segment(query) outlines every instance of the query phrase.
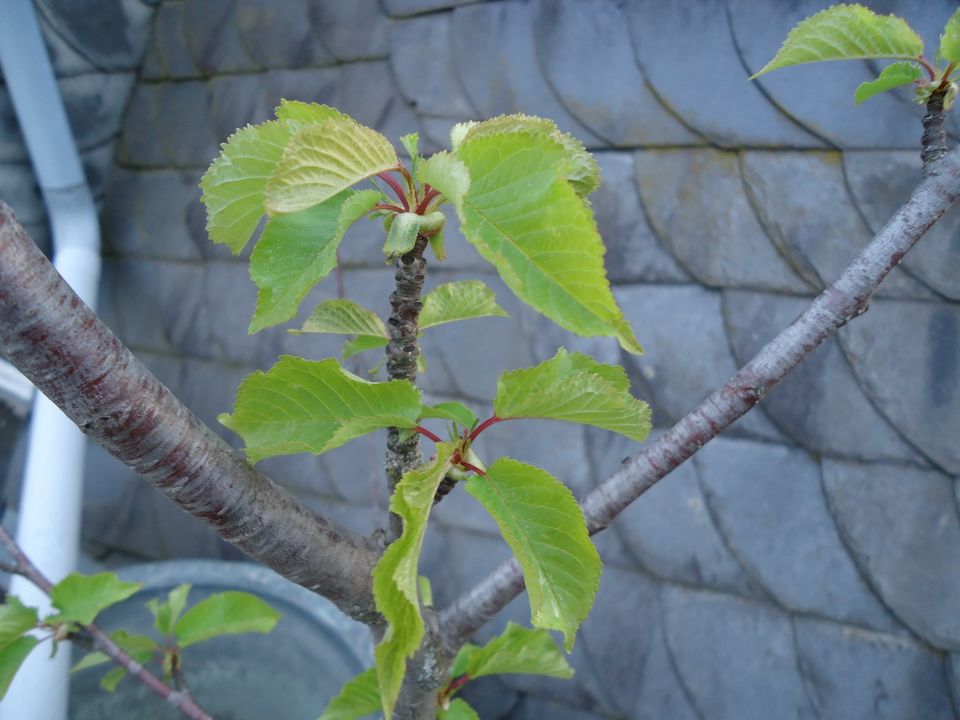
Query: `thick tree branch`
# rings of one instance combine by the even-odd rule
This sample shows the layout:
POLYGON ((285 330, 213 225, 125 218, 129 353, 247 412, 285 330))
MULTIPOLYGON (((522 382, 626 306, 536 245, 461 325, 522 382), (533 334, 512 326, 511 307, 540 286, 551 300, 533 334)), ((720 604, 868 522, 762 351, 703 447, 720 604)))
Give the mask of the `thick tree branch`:
MULTIPOLYGON (((645 450, 634 457, 584 499, 582 506, 591 534, 604 529, 626 507, 759 402, 791 370, 838 329, 867 310, 871 296, 885 276, 899 263, 905 254, 960 197, 960 151, 956 150, 932 162, 930 175, 832 285, 822 292, 802 315, 762 349, 725 384, 645 450)), ((446 644, 452 649, 457 648, 524 588, 519 565, 511 559, 441 612, 440 618, 446 644)))
MULTIPOLYGON (((91 624, 81 626, 90 637, 92 649, 98 650, 112 659, 129 673, 185 716, 194 720, 213 720, 189 695, 171 689, 127 654, 98 626, 91 624)), ((12 572, 23 576, 49 596, 53 588, 52 583, 30 560, 6 529, 0 526, 0 542, 15 560, 12 572)))
POLYGON ((0 351, 91 438, 162 491, 180 507, 211 525, 221 537, 292 581, 326 596, 348 615, 364 622, 378 621, 373 603, 370 573, 378 556, 367 540, 315 514, 249 464, 175 398, 96 317, 61 278, 17 222, 12 211, 0 201, 0 351))

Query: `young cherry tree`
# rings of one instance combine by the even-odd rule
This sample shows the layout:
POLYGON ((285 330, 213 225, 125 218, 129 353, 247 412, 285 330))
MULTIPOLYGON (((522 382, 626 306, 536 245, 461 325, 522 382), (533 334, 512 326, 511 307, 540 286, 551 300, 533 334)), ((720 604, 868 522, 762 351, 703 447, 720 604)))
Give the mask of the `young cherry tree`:
MULTIPOLYGON (((283 100, 273 121, 240 130, 230 138, 202 181, 211 237, 239 253, 268 216, 250 259, 250 275, 260 290, 251 332, 290 320, 312 287, 335 267, 337 247, 351 224, 367 214, 384 220, 384 255, 395 262, 396 285, 387 322, 347 299, 321 303, 299 331, 346 334, 343 356, 386 347, 388 382, 372 382, 349 373, 334 359, 315 361, 283 356, 270 371, 252 374, 239 388, 235 409, 221 421, 244 438, 249 461, 294 452, 321 453, 375 429, 388 428, 386 473, 392 494, 390 527, 366 539, 313 514, 243 461, 178 403, 85 308, 30 243, 7 209, 0 206, 0 294, 3 351, 88 433, 190 512, 210 522, 220 534, 283 575, 328 597, 349 615, 369 625, 377 639, 376 666, 349 682, 322 717, 355 719, 381 710, 388 718, 477 717, 456 693, 470 680, 497 673, 532 672, 566 678, 572 672, 547 631, 560 631, 568 650, 593 601, 601 565, 588 536, 606 527, 620 511, 744 413, 830 334, 866 310, 874 289, 917 240, 960 197, 960 157, 946 153, 942 111, 954 99, 954 64, 960 61, 960 11, 949 20, 940 44, 941 70, 924 57, 922 41, 902 20, 842 4, 798 24, 765 71, 812 61, 869 58, 895 60, 877 79, 858 88, 857 99, 912 82, 928 109, 922 143, 926 181, 844 273, 795 321, 715 393, 577 505, 569 490, 546 472, 513 459, 481 459, 474 442, 494 423, 538 417, 589 424, 641 440, 648 430, 648 408, 629 394, 625 371, 564 350, 535 367, 503 374, 490 416, 482 421, 460 402, 425 406, 414 383, 422 359, 417 338, 434 325, 502 313, 490 291, 477 281, 452 282, 421 298, 428 249, 438 261, 444 257, 442 204, 456 212, 464 235, 496 269, 515 295, 572 333, 613 338, 629 353, 642 351, 610 293, 587 197, 599 182, 596 166, 581 144, 542 118, 508 116, 454 127, 450 150, 423 159, 415 135, 402 138, 411 166, 403 166, 389 140, 329 107, 283 100), (446 609, 434 611, 429 582, 418 575, 418 558, 431 508, 460 484, 490 512, 516 557, 446 609), (482 649, 465 641, 523 588, 526 583, 534 630, 513 625, 482 649), (448 424, 447 434, 425 427, 438 420, 448 424), (434 443, 424 454, 421 436, 434 443)), ((209 717, 192 700, 143 670, 136 644, 121 636, 109 638, 92 623, 98 611, 133 591, 109 578, 51 586, 4 535, 15 561, 5 570, 25 574, 50 592, 61 614, 42 619, 12 599, 0 610, 0 684, 8 680, 35 643, 26 633, 39 624, 55 636, 86 640, 194 718, 209 717)), ((154 608, 158 629, 176 641, 162 661, 165 677, 183 648, 228 612, 186 623, 185 590, 178 589, 154 608)), ((269 610, 255 609, 220 624, 218 632, 263 631, 272 626, 269 610)))

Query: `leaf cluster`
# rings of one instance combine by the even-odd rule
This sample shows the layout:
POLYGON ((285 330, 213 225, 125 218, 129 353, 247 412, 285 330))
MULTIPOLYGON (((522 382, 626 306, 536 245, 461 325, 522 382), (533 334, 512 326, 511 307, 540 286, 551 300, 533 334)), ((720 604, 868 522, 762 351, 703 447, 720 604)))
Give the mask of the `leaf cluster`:
POLYGON ((836 60, 894 60, 883 69, 876 79, 862 83, 855 91, 855 103, 859 104, 880 93, 911 84, 916 86, 915 100, 924 105, 933 91, 945 93, 945 106, 949 107, 956 94, 957 65, 960 61, 960 9, 948 19, 941 37, 935 61, 946 65, 939 69, 925 57, 923 40, 903 19, 893 15, 880 15, 858 4, 840 4, 828 8, 802 21, 792 29, 774 58, 750 79, 756 78, 772 70, 806 63, 836 60))

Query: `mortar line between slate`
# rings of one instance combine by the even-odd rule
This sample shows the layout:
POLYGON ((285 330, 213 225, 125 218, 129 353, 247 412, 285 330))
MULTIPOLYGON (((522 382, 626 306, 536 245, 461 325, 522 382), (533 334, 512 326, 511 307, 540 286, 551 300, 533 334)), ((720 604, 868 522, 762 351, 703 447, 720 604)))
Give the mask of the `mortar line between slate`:
POLYGON ((746 153, 752 151, 738 150, 736 154, 738 173, 748 206, 758 225, 766 237, 768 243, 799 282, 806 286, 814 296, 821 292, 823 288, 818 288, 806 278, 785 248, 775 240, 775 234, 772 229, 764 219, 764 215, 760 210, 760 201, 755 192, 752 185, 748 180, 745 166, 746 158, 746 153))
MULTIPOLYGON (((452 60, 451 72, 454 77, 461 95, 465 100, 471 111, 472 118, 484 118, 476 101, 470 94, 462 76, 460 64, 461 53, 457 52, 454 29, 455 15, 460 7, 442 8, 443 12, 449 13, 448 28, 448 39, 450 56, 452 60)), ((419 104, 416 111, 420 119, 431 115, 419 112, 419 104)), ((439 14, 435 12, 416 16, 414 17, 427 17, 432 14, 439 14)), ((393 62, 391 62, 391 74, 393 71, 393 62)), ((399 84, 395 84, 399 91, 399 84)))
POLYGON ((820 706, 820 699, 811 675, 807 671, 799 650, 799 646, 797 622, 797 616, 792 614, 789 618, 791 640, 796 667, 800 680, 801 686, 815 717, 819 718, 823 717, 820 706))
MULTIPOLYGON (((852 188, 844 153, 841 153, 841 174, 850 202, 869 237, 875 236, 878 231, 871 225, 852 188)), ((897 264, 900 270, 941 300, 950 301, 951 299, 939 291, 918 275, 906 265, 901 262, 897 264)), ((929 244, 928 238, 925 244, 929 244)))
POLYGON ((852 559, 856 569, 872 592, 878 599, 881 605, 888 611, 892 618, 898 622, 905 631, 907 636, 919 645, 930 649, 936 652, 944 652, 944 649, 934 646, 921 636, 888 604, 883 595, 875 585, 870 574, 866 569, 864 560, 853 546, 852 540, 846 531, 844 525, 837 520, 838 511, 826 486, 825 475, 821 470, 821 485, 827 504, 828 510, 842 544, 852 559))
MULTIPOLYGON (((569 115, 572 120, 607 146, 615 148, 619 145, 580 118, 564 100, 560 95, 546 72, 540 49, 540 45, 538 41, 539 33, 533 32, 534 22, 531 22, 531 47, 535 60, 538 73, 545 87, 560 107, 569 115)), ((531 5, 541 6, 543 4, 536 0, 532 0, 531 5)), ((535 8, 531 7, 532 20, 535 20, 535 8)))
MULTIPOLYGON (((850 370, 855 382, 869 403, 880 416, 892 429, 895 435, 901 439, 907 446, 915 451, 919 457, 925 460, 930 464, 926 467, 916 466, 922 469, 935 471, 952 478, 954 474, 941 465, 938 461, 903 433, 898 425, 887 414, 863 382, 856 370, 856 366, 851 357, 853 353, 846 345, 844 338, 846 333, 844 328, 840 328, 835 335, 840 353, 850 370)), ((931 304, 936 301, 926 301, 906 299, 897 299, 892 302, 926 302, 931 304)))
POLYGON ((680 667, 671 643, 666 614, 666 599, 664 598, 665 586, 661 585, 658 594, 658 611, 660 628, 669 664, 686 701, 698 720, 711 720, 701 707, 686 678, 680 667))
MULTIPOLYGON (((791 122, 792 122, 800 129, 826 145, 828 148, 841 149, 838 143, 806 124, 774 99, 772 95, 761 82, 754 80, 747 81, 753 83, 763 97, 778 111, 791 122)), ((724 1, 724 7, 728 28, 733 46, 748 79, 753 73, 748 64, 741 45, 738 39, 728 1, 724 1)))
POLYGON ((86 49, 79 46, 71 39, 69 39, 61 33, 57 25, 51 17, 45 3, 39 2, 35 2, 34 7, 42 19, 48 30, 92 67, 102 72, 110 72, 89 57, 86 49))
POLYGON ((264 75, 276 72, 306 72, 318 70, 336 70, 351 65, 389 62, 389 55, 343 60, 338 60, 333 55, 334 61, 328 64, 313 64, 298 66, 285 66, 263 67, 247 70, 218 71, 211 74, 172 76, 157 78, 139 78, 139 85, 146 87, 155 87, 165 85, 174 85, 194 83, 201 84, 208 84, 215 80, 264 75))
POLYGON ((738 552, 719 519, 715 509, 712 505, 710 495, 701 477, 700 464, 697 459, 692 458, 698 487, 703 498, 706 515, 725 549, 747 578, 760 592, 760 598, 772 606, 788 613, 792 611, 784 605, 780 599, 766 584, 758 572, 738 552))

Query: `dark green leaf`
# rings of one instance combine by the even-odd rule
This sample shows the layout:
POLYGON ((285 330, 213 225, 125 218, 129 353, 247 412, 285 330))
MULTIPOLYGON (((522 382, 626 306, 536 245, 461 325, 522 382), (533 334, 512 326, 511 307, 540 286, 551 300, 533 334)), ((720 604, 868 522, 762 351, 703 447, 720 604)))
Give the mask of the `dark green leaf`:
POLYGON ((249 593, 234 591, 228 591, 210 596, 185 612, 176 624, 174 631, 180 646, 184 648, 211 638, 226 635, 249 633, 270 633, 280 618, 280 614, 261 599, 249 593))
POLYGON ((381 703, 376 668, 370 668, 346 683, 337 696, 332 699, 318 720, 355 720, 378 712, 381 708, 381 703))
POLYGON ((101 678, 100 687, 107 692, 114 693, 120 681, 126 676, 127 672, 125 668, 121 667, 117 667, 109 671, 101 678))
POLYGON ((420 228, 422 217, 412 212, 404 212, 394 216, 388 232, 386 241, 383 246, 383 253, 389 258, 399 257, 409 252, 414 247, 420 228))
POLYGON ((107 572, 89 576, 73 573, 53 587, 50 595, 53 606, 60 610, 59 614, 46 618, 46 622, 75 622, 86 625, 91 624, 100 611, 133 595, 143 586, 139 583, 122 582, 114 573, 107 572))
POLYGON ((479 716, 473 708, 462 699, 456 698, 451 701, 446 709, 441 708, 438 715, 438 720, 480 720, 479 716))
POLYGON ((4 697, 12 681, 23 662, 38 643, 37 639, 30 635, 24 635, 5 645, 0 651, 0 701, 4 697))
POLYGON ((36 608, 24 606, 16 596, 8 595, 4 604, 0 606, 0 650, 36 626, 38 618, 36 608))

